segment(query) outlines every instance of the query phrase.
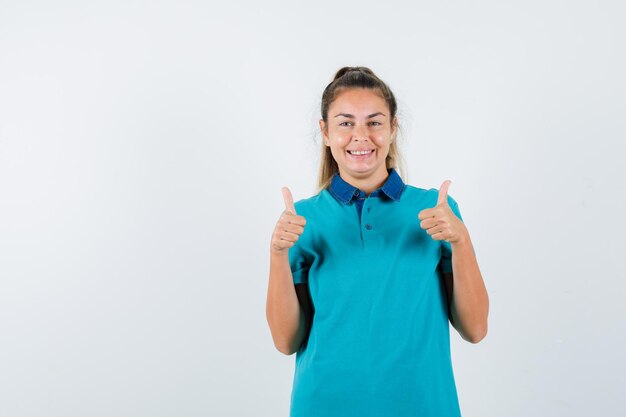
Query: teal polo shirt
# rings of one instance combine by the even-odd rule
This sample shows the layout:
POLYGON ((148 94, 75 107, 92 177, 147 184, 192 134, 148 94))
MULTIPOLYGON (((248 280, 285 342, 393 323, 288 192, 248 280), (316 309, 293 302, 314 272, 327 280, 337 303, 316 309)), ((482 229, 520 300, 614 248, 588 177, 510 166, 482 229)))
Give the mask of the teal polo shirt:
MULTIPOLYGON (((441 273, 452 271, 450 243, 434 240, 420 226, 419 211, 437 205, 438 190, 434 188, 428 190, 405 184, 395 170, 391 169, 384 185, 369 196, 346 182, 337 173, 329 186, 317 195, 295 202, 296 213, 305 217, 307 223, 298 241, 288 252, 294 283, 307 283, 315 311, 308 339, 297 351, 289 417, 409 417, 459 417, 460 411, 450 353, 450 332, 447 297, 441 273)), ((457 217, 462 220, 456 201, 448 194, 448 203, 457 217)))

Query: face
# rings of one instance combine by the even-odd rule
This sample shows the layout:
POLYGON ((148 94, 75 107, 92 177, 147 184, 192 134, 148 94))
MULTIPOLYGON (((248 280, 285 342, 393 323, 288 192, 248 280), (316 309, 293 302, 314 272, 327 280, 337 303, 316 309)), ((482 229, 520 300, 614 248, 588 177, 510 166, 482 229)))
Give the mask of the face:
POLYGON ((374 90, 358 88, 352 88, 341 92, 330 105, 326 123, 320 119, 320 126, 325 144, 330 147, 333 157, 338 164, 340 176, 349 183, 351 179, 358 181, 370 179, 379 180, 386 178, 387 174, 385 161, 389 151, 390 144, 396 129, 397 120, 390 121, 389 109, 385 100, 374 90))

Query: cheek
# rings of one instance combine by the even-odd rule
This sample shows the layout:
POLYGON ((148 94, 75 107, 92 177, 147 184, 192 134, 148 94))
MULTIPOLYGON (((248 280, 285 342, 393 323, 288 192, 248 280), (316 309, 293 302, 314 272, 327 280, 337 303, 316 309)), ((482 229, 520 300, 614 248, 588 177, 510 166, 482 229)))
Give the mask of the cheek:
POLYGON ((350 141, 349 136, 338 134, 331 134, 330 137, 330 141, 331 147, 337 148, 344 147, 348 145, 350 141))
POLYGON ((377 137, 376 136, 375 143, 376 145, 382 148, 389 147, 390 145, 390 140, 389 136, 381 135, 377 137))
POLYGON ((331 152, 334 156, 339 156, 343 155, 346 151, 345 147, 344 145, 337 142, 333 142, 335 143, 331 143, 331 148, 330 146, 331 152))

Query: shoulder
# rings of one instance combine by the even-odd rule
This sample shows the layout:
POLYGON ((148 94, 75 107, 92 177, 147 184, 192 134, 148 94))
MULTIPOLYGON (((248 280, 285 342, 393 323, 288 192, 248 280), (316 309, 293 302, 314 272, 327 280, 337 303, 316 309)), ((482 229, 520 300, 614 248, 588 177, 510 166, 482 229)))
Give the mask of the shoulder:
POLYGON ((435 205, 438 197, 438 192, 435 188, 427 189, 418 187, 410 184, 406 184, 403 192, 400 199, 401 203, 413 205, 424 205, 426 206, 435 205))
POLYGON ((333 198, 327 190, 326 188, 317 194, 307 198, 301 199, 295 202, 294 206, 298 215, 306 216, 317 211, 326 206, 330 206, 333 198))
MULTIPOLYGON (((409 184, 406 184, 400 200, 401 203, 414 207, 416 206, 421 207, 434 207, 437 203, 439 192, 439 190, 435 188, 431 188, 427 189, 414 186, 409 184)), ((452 206, 457 204, 456 200, 448 193, 448 203, 452 206)))
POLYGON ((330 193, 327 189, 323 189, 321 192, 311 197, 298 200, 294 204, 297 214, 304 217, 306 221, 305 229, 300 238, 304 244, 310 243, 323 234, 333 233, 349 215, 357 213, 351 213, 353 206, 340 203, 330 193))
POLYGON ((294 202, 294 205, 297 215, 305 217, 306 223, 303 231, 295 245, 290 252, 301 251, 302 253, 309 254, 317 252, 315 242, 320 231, 320 226, 325 218, 334 216, 328 216, 328 213, 332 213, 333 208, 330 199, 334 199, 326 189, 310 197, 301 199, 294 202))

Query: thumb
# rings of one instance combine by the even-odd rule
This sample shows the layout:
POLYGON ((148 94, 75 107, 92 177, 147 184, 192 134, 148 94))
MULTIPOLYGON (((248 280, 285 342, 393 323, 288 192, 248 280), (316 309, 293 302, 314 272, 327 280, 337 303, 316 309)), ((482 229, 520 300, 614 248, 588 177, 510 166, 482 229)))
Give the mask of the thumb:
POLYGON ((282 187, 282 192, 286 210, 292 213, 293 214, 297 214, 295 208, 292 195, 288 187, 282 187))
POLYGON ((445 180, 442 184, 439 190, 437 205, 444 204, 442 203, 447 203, 447 195, 449 186, 451 182, 450 180, 445 180))

